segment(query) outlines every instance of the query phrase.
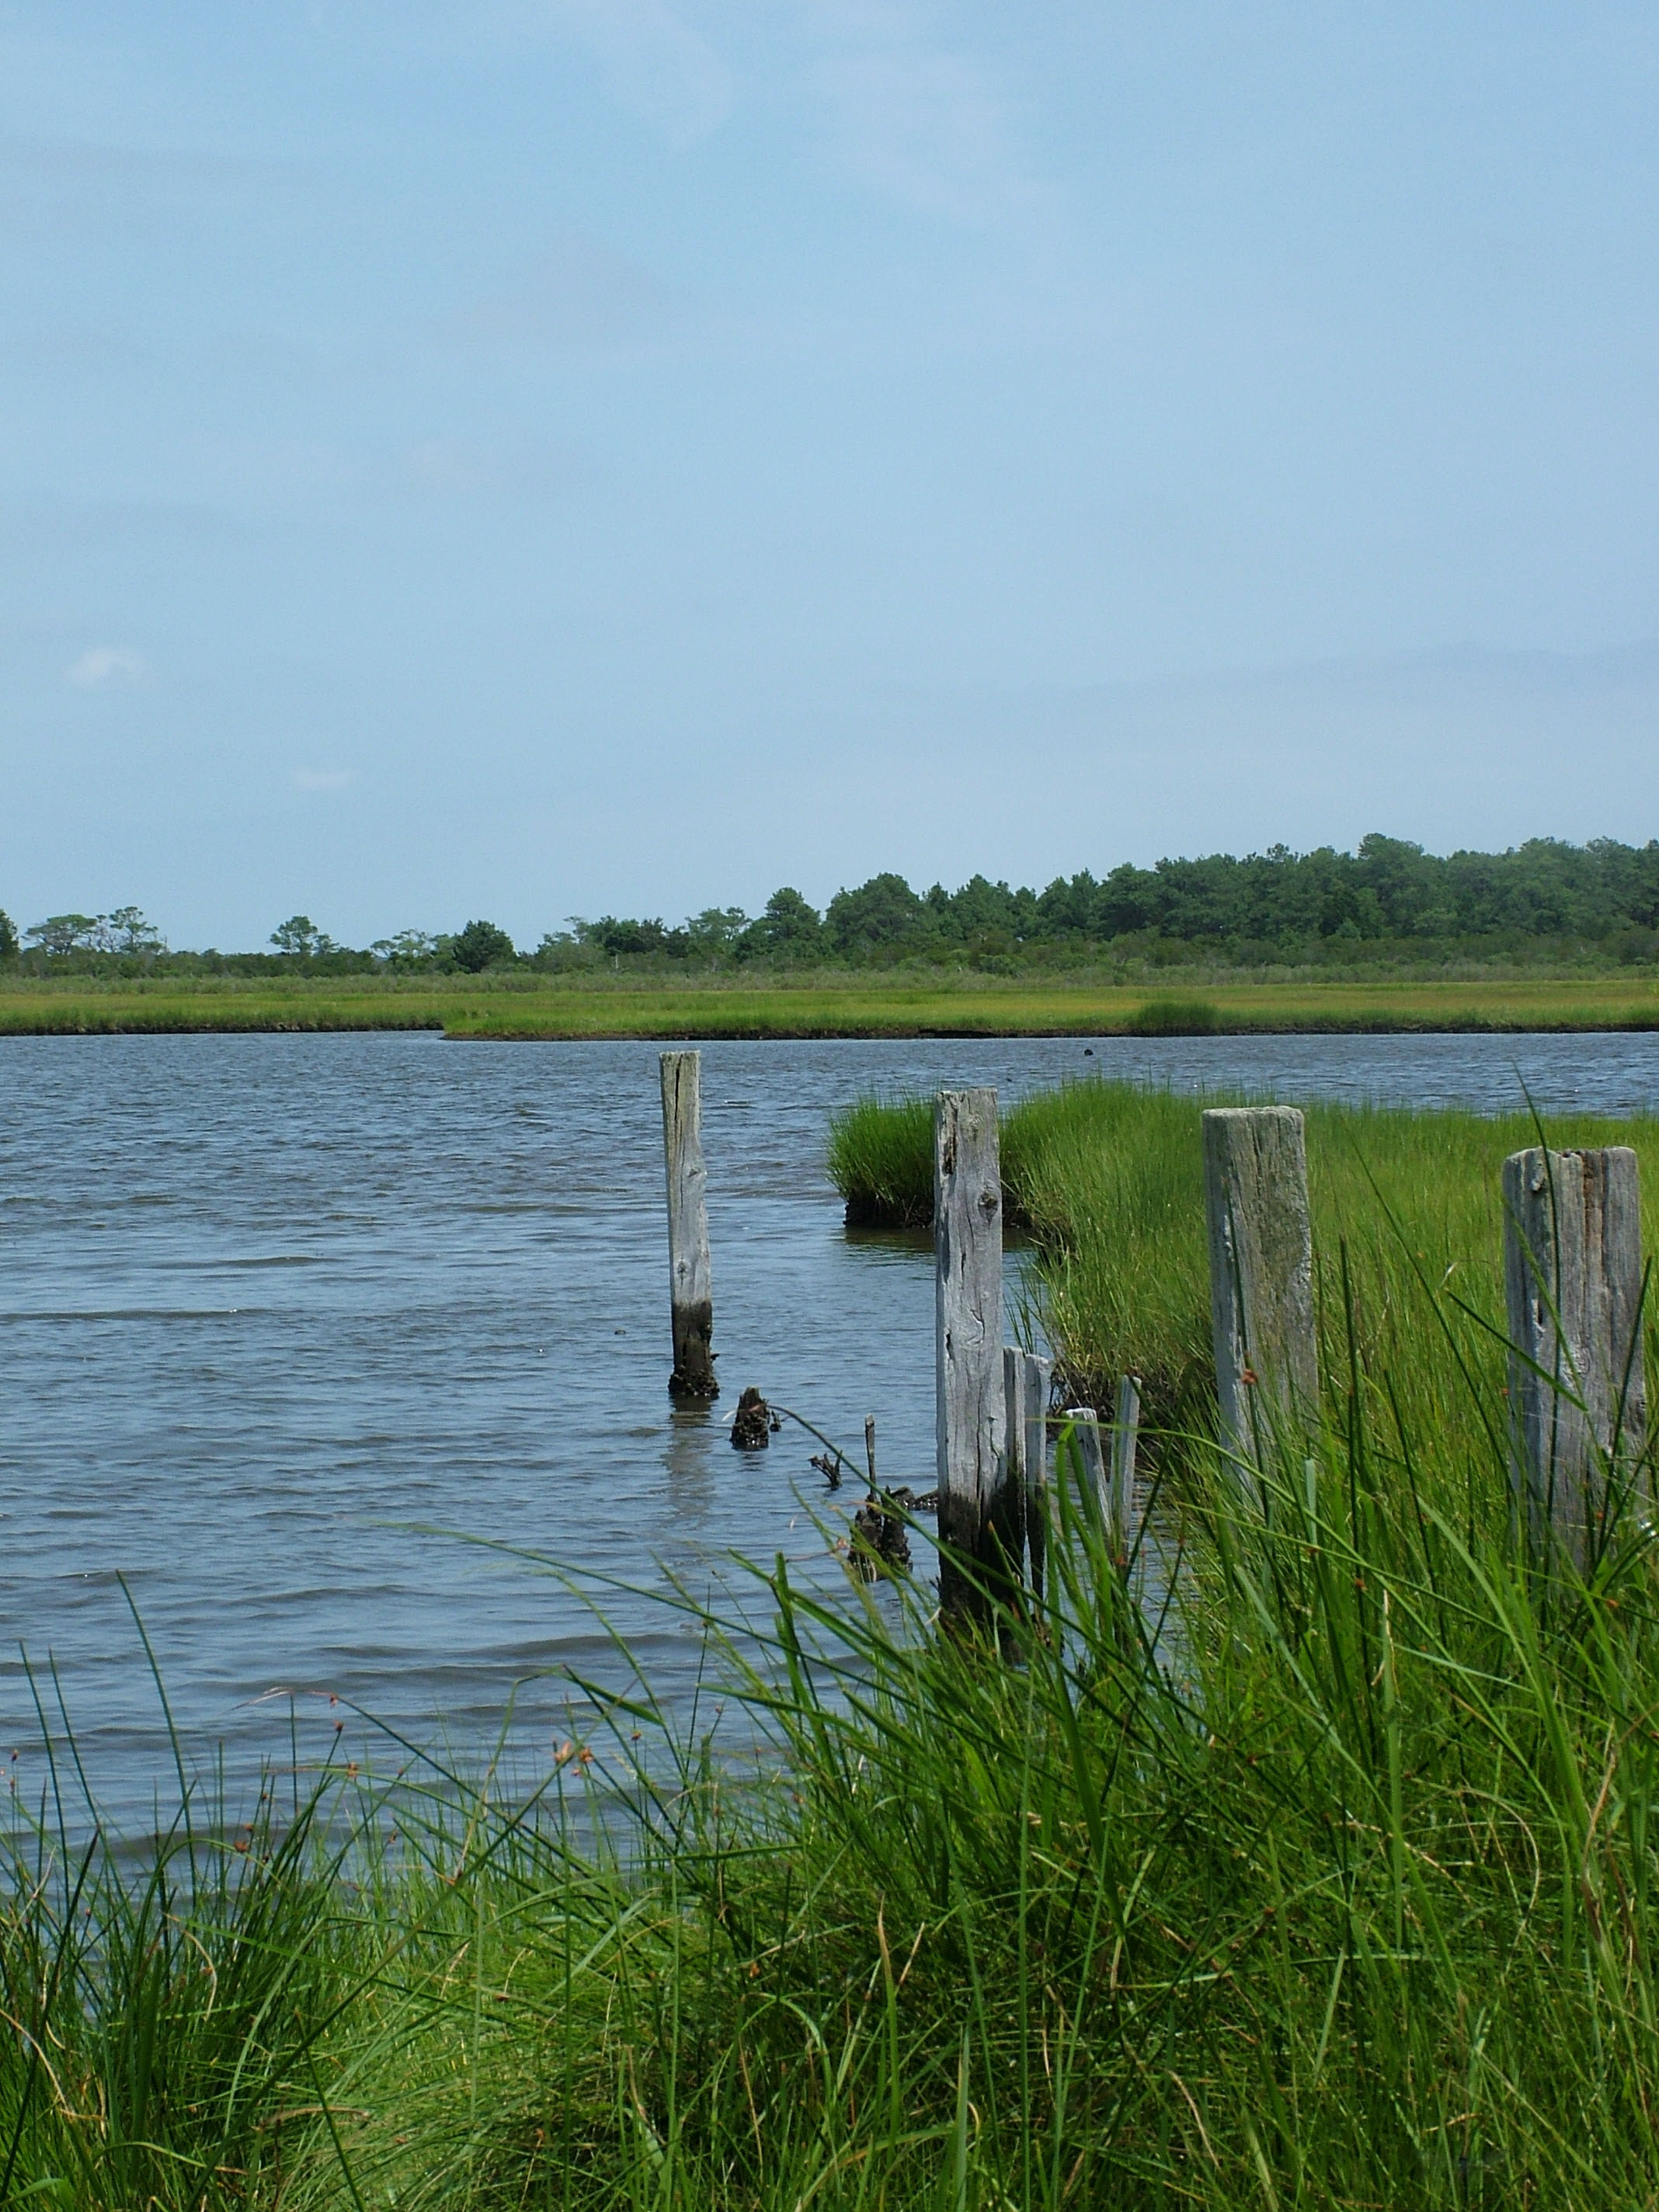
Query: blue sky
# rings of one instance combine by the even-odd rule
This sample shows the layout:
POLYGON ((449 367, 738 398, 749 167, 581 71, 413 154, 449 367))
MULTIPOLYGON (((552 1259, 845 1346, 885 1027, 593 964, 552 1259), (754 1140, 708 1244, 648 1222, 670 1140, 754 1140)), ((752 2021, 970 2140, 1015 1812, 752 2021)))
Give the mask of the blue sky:
POLYGON ((179 944, 255 945, 296 908, 347 940, 488 915, 528 944, 574 913, 684 913, 795 884, 816 901, 884 866, 954 884, 975 870, 1024 881, 1170 853, 1352 842, 1370 828, 1449 846, 1659 833, 1659 10, 1582 3, 927 5, 900 0, 342 0, 259 8, 241 0, 0 0, 0 901, 20 922, 136 901, 179 944))

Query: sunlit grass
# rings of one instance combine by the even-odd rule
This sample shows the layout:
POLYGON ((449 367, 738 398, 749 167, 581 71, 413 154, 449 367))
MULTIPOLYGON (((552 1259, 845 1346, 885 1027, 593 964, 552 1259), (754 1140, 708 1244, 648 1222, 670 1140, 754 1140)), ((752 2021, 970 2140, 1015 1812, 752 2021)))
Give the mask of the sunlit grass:
POLYGON ((1528 1030, 1659 1028, 1659 981, 1650 973, 1446 980, 1407 976, 1328 981, 1305 975, 1275 982, 1204 975, 1198 994, 1086 971, 1039 979, 900 970, 890 975, 805 969, 759 981, 729 973, 686 979, 506 972, 471 978, 447 975, 122 980, 10 978, 0 983, 0 1035, 437 1028, 455 1037, 635 1037, 666 1039, 929 1036, 1082 1036, 1352 1031, 1528 1030))

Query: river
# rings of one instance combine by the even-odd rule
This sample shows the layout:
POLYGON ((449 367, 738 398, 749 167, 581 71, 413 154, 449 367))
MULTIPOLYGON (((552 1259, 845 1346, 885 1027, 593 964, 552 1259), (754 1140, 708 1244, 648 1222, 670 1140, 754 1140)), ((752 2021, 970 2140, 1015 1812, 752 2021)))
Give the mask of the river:
POLYGON ((734 1551, 822 1571, 826 1551, 812 1516, 835 1506, 797 1431, 753 1458, 731 1451, 721 1419, 750 1381, 853 1448, 875 1413, 884 1474, 927 1479, 933 1459, 933 1271, 922 1240, 848 1236, 822 1164, 827 1115, 862 1092, 991 1082, 1006 1097, 1085 1073, 1296 1099, 1370 1097, 1495 1109, 1519 1103, 1523 1079, 1543 1111, 1659 1109, 1659 1041, 1646 1036, 717 1043, 703 1048, 702 1095, 722 1401, 712 1413, 672 1412, 657 1047, 636 1042, 447 1043, 428 1035, 5 1039, 0 1051, 0 1755, 27 1802, 38 1803, 46 1771, 24 1650, 59 1729, 49 1659, 104 1816, 141 1832, 174 1793, 165 1721, 133 1615, 142 1618, 191 1767, 222 1759, 233 1797, 265 1763, 316 1755, 344 1717, 351 1746, 368 1742, 358 1711, 471 1757, 496 1737, 514 1692, 510 1756, 532 1777, 563 1730, 563 1667, 615 1673, 616 1657, 583 1597, 489 1545, 515 1547, 607 1583, 606 1607, 663 1694, 684 1706, 696 1680, 696 1637, 631 1585, 656 1586, 667 1567, 700 1589, 734 1551))

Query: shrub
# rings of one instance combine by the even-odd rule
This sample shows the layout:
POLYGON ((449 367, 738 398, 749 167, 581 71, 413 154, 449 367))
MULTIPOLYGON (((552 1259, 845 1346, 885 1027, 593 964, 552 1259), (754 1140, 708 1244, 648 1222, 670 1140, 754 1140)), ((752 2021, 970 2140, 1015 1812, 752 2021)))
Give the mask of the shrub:
POLYGON ((502 928, 483 920, 472 920, 449 942, 448 953, 455 966, 465 972, 480 973, 491 967, 513 963, 518 957, 512 939, 502 928))

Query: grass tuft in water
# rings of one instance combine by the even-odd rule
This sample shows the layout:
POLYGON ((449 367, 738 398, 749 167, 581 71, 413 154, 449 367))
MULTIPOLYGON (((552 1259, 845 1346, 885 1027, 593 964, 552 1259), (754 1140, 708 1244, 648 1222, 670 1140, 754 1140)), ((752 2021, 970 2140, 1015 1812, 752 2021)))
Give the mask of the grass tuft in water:
POLYGON ((1213 1001, 1195 997, 1167 995, 1151 999, 1132 1012, 1126 1025, 1129 1034, 1144 1036, 1182 1036, 1215 1034, 1221 1024, 1220 1010, 1213 1001))

